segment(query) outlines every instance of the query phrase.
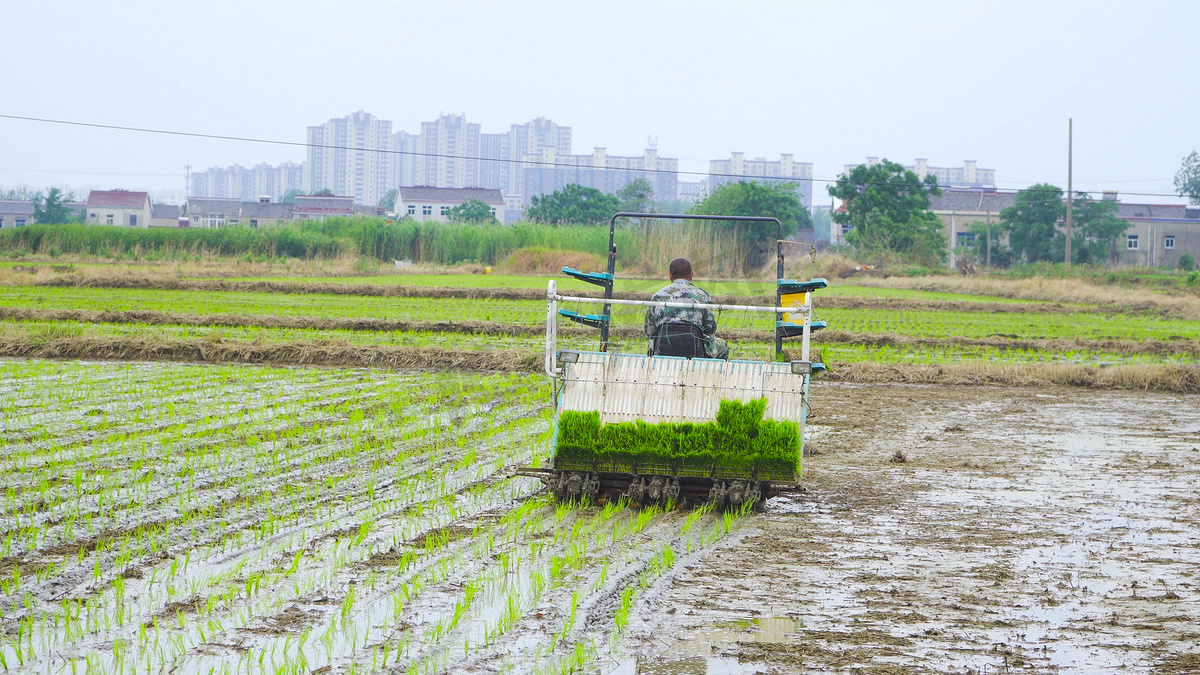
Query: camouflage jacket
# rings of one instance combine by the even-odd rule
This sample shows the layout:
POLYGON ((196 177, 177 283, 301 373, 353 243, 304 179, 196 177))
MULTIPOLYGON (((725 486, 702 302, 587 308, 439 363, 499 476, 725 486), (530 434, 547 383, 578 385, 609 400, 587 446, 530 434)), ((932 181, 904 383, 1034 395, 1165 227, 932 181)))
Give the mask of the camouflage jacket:
MULTIPOLYGON (((653 338, 657 333, 660 326, 669 322, 679 322, 690 323, 700 327, 704 335, 710 338, 716 334, 717 326, 712 310, 689 309, 670 307, 648 307, 644 324, 644 332, 648 338, 653 338)), ((706 303, 711 302, 709 295, 685 279, 677 279, 669 285, 654 294, 651 299, 655 301, 697 302, 706 303)))

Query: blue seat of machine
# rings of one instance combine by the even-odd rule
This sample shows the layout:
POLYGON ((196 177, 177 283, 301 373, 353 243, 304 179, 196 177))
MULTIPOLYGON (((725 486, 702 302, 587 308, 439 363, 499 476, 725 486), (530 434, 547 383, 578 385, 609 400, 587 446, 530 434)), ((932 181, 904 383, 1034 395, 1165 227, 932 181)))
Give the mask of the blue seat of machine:
POLYGON ((821 289, 828 288, 827 280, 823 278, 813 278, 808 281, 800 281, 784 279, 778 280, 778 289, 781 294, 806 293, 815 291, 821 289))
POLYGON ((561 272, 571 277, 579 279, 585 282, 601 286, 607 286, 612 284, 614 277, 612 274, 604 273, 588 273, 577 270, 568 266, 564 266, 561 272))
MULTIPOLYGON (((790 337, 802 335, 803 331, 803 322, 793 322, 777 321, 777 326, 785 337, 790 337)), ((811 331, 816 331, 827 327, 827 322, 822 320, 811 322, 811 331)))
POLYGON ((609 321, 609 316, 601 314, 580 314, 571 310, 559 309, 557 313, 561 316, 573 321, 592 327, 600 327, 609 321))

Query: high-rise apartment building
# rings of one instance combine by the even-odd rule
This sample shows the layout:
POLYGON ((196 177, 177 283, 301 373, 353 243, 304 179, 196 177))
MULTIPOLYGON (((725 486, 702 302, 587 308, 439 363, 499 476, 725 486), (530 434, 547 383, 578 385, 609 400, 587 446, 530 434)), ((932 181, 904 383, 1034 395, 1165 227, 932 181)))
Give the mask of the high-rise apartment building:
POLYGON ((412 186, 417 184, 417 153, 423 152, 420 134, 411 134, 402 130, 393 134, 391 144, 392 154, 390 162, 390 169, 391 175, 388 187, 412 186))
POLYGON ((539 155, 548 150, 553 150, 556 155, 569 156, 572 151, 572 127, 561 126, 546 118, 540 117, 523 124, 513 124, 506 134, 497 134, 501 139, 499 145, 490 146, 496 149, 500 154, 484 156, 503 158, 504 162, 484 162, 493 166, 482 169, 490 172, 486 178, 495 184, 484 183, 483 187, 494 187, 502 189, 507 196, 522 196, 524 182, 521 165, 517 163, 530 155, 539 155))
MULTIPOLYGON (((927 159, 918 158, 913 165, 905 165, 905 169, 913 171, 921 179, 930 174, 936 176, 939 187, 995 187, 995 170, 978 168, 975 160, 965 160, 962 167, 929 167, 927 159)), ((880 159, 876 157, 867 157, 866 166, 870 167, 880 163, 880 159)), ((845 174, 862 165, 856 164, 849 164, 844 167, 845 174)))
POLYGON ((779 161, 769 161, 764 158, 746 159, 743 152, 733 152, 728 160, 711 160, 708 179, 708 191, 713 191, 720 185, 731 182, 748 181, 763 183, 778 183, 784 180, 795 185, 796 194, 806 208, 811 208, 812 200, 813 164, 805 162, 796 162, 791 154, 781 154, 779 161))
POLYGON ((357 204, 373 206, 388 192, 391 176, 390 168, 392 137, 391 122, 377 118, 362 110, 345 117, 332 119, 322 125, 309 127, 307 133, 307 159, 304 176, 304 189, 311 194, 326 188, 338 196, 352 196, 357 204))
POLYGON ((642 156, 609 156, 605 148, 595 148, 591 155, 559 155, 554 148, 546 148, 539 154, 527 154, 522 171, 524 183, 521 193, 524 205, 529 206, 532 197, 553 193, 572 183, 594 188, 606 193, 614 193, 638 178, 649 180, 657 199, 674 199, 678 192, 678 158, 659 157, 656 148, 646 149, 642 156))
POLYGON ((421 154, 415 158, 415 180, 417 185, 454 188, 479 187, 480 124, 468 122, 464 115, 449 114, 440 116, 436 121, 422 123, 420 139, 421 154))
POLYGON ((469 122, 463 115, 443 115, 433 122, 422 123, 420 135, 399 131, 392 135, 393 158, 390 185, 394 186, 424 186, 446 188, 476 187, 502 190, 507 198, 520 197, 524 183, 521 162, 528 155, 550 149, 561 155, 570 155, 572 129, 541 117, 522 124, 512 124, 507 132, 483 133, 479 124, 469 122))
POLYGON ((285 162, 279 165, 260 164, 249 169, 236 165, 228 167, 213 167, 205 171, 190 173, 188 197, 238 199, 244 201, 257 201, 262 197, 269 197, 273 201, 277 201, 292 190, 303 189, 303 165, 295 162, 285 162))

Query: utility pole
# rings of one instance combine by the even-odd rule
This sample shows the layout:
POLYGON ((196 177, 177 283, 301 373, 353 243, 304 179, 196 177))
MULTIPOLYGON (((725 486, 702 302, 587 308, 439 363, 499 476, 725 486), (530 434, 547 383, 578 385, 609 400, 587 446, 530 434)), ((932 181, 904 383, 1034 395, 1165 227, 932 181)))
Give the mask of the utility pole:
POLYGON ((1072 230, 1073 220, 1073 120, 1069 118, 1068 157, 1068 182, 1066 214, 1066 231, 1065 262, 1067 266, 1071 265, 1072 230))
POLYGON ((185 164, 185 174, 184 176, 185 180, 184 199, 185 203, 189 196, 190 188, 190 164, 185 164))
POLYGON ((985 266, 990 268, 991 264, 991 248, 992 242, 991 238, 990 207, 989 208, 986 219, 987 227, 986 231, 987 235, 986 248, 986 261, 985 266))

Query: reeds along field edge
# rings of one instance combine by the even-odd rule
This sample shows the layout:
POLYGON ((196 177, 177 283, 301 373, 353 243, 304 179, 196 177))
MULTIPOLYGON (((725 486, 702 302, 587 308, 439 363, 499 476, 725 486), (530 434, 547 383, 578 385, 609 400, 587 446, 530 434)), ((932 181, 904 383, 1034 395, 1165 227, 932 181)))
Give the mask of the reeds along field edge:
MULTIPOLYGON (((608 225, 555 225, 520 223, 513 225, 401 221, 390 222, 381 218, 359 217, 298 222, 262 228, 231 226, 216 228, 128 228, 91 225, 39 225, 0 231, 0 254, 16 255, 75 256, 124 259, 183 260, 199 255, 220 256, 258 256, 306 259, 327 259, 354 254, 385 261, 408 259, 417 264, 454 265, 469 262, 496 266, 521 249, 566 251, 586 254, 578 263, 591 263, 608 253, 608 225)), ((740 275, 740 261, 745 259, 745 246, 728 232, 696 221, 673 223, 622 223, 616 231, 617 263, 622 269, 660 273, 673 257, 689 257, 705 275, 740 275)), ((516 260, 513 264, 530 264, 529 260, 516 260)))
POLYGON ((722 401, 715 421, 704 423, 669 423, 650 424, 642 421, 601 424, 600 412, 563 411, 560 415, 556 458, 577 462, 597 462, 629 468, 652 465, 669 465, 704 470, 714 467, 757 471, 762 475, 791 477, 800 469, 800 436, 797 422, 764 419, 766 398, 748 402, 722 401))

